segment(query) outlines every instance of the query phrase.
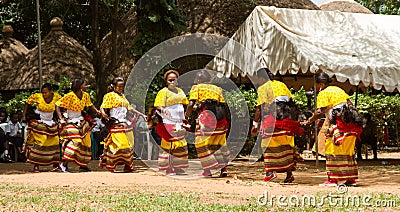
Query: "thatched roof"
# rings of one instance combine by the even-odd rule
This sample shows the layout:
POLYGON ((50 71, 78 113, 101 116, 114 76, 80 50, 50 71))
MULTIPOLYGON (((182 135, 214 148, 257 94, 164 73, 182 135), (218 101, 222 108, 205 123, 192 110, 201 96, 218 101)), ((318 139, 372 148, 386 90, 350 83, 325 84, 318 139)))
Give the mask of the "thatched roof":
POLYGON ((358 13, 373 14, 373 12, 368 9, 360 4, 352 0, 330 0, 332 1, 328 1, 321 4, 318 6, 322 9, 321 10, 332 11, 339 10, 337 11, 345 12, 358 13))
MULTIPOLYGON (((85 78, 88 82, 88 84, 94 83, 94 70, 92 64, 92 53, 77 41, 62 30, 63 21, 57 17, 50 20, 51 30, 47 36, 41 41, 42 65, 43 82, 59 82, 62 76, 64 76, 71 80, 78 78, 85 78)), ((36 47, 27 54, 25 63, 21 68, 14 73, 19 76, 14 83, 9 84, 7 88, 11 90, 18 89, 34 89, 39 88, 38 52, 38 47, 36 47)))
POLYGON ((112 49, 112 45, 111 32, 108 33, 102 40, 100 44, 101 51, 103 56, 105 70, 109 71, 108 81, 111 81, 113 77, 119 76, 127 79, 130 73, 136 62, 132 53, 132 41, 135 36, 137 32, 136 27, 137 27, 137 23, 136 8, 133 8, 125 14, 121 21, 124 24, 125 30, 124 32, 117 32, 117 68, 115 69, 111 68, 112 49))
POLYGON ((5 90, 7 84, 15 79, 14 73, 20 66, 21 61, 25 58, 25 56, 29 51, 21 42, 13 38, 12 39, 13 29, 10 25, 4 25, 2 31, 3 39, 0 40, 0 78, 2 82, 0 85, 0 90, 5 90))

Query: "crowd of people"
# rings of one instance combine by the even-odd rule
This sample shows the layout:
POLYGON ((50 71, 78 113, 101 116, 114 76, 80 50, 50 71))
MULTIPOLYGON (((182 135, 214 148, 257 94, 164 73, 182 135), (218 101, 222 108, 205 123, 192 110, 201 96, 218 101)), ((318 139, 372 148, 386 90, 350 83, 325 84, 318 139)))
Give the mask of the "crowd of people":
MULTIPOLYGON (((86 83, 84 79, 76 79, 72 82, 71 91, 63 96, 56 93, 54 85, 47 83, 42 86, 40 93, 32 94, 25 103, 24 111, 20 114, 14 112, 7 121, 7 111, 0 109, 0 124, 4 125, 0 130, 0 146, 2 153, 0 157, 6 162, 11 162, 9 143, 14 145, 18 153, 23 155, 28 163, 32 163, 34 172, 40 172, 40 166, 53 166, 54 170, 69 172, 69 163, 74 163, 84 172, 91 171, 88 166, 91 159, 100 159, 99 166, 104 168, 113 173, 118 165, 123 165, 123 172, 133 172, 134 146, 134 117, 146 116, 134 109, 123 93, 125 84, 123 78, 117 77, 111 83, 99 109, 94 106, 89 95, 86 91, 86 83), (23 135, 23 127, 21 123, 27 123, 26 136, 23 135), (28 112, 31 107, 35 108, 34 116, 28 112)), ((316 77, 318 95, 314 114, 305 121, 300 122, 298 109, 292 98, 292 94, 285 84, 277 80, 267 68, 259 70, 252 79, 258 86, 257 92, 258 98, 251 134, 262 140, 263 158, 265 169, 264 182, 272 181, 280 173, 286 173, 285 183, 291 183, 295 180, 293 172, 296 168, 296 163, 303 161, 296 149, 294 141, 295 135, 304 133, 301 126, 309 125, 325 115, 326 119, 323 130, 325 139, 319 141, 324 150, 328 180, 320 185, 325 186, 336 186, 342 179, 348 186, 354 186, 358 177, 357 163, 355 159, 355 147, 358 140, 371 144, 376 158, 376 137, 372 131, 377 128, 372 122, 370 116, 365 116, 364 122, 350 100, 348 95, 340 87, 328 85, 331 80, 326 73, 319 73, 316 77), (371 128, 362 133, 362 129, 371 128)), ((194 144, 202 169, 201 177, 210 177, 215 173, 224 178, 229 174, 227 169, 230 153, 226 140, 230 125, 229 111, 224 98, 222 88, 212 83, 212 78, 208 70, 202 70, 197 73, 187 98, 185 92, 177 86, 179 74, 176 70, 168 70, 164 75, 165 87, 158 92, 153 105, 149 111, 147 120, 153 135, 157 136, 160 149, 158 156, 158 169, 168 175, 184 174, 189 166, 187 137, 187 132, 191 130, 191 121, 196 123, 194 144), (192 121, 191 117, 198 117, 192 121)), ((361 150, 360 141, 356 148, 361 150)))

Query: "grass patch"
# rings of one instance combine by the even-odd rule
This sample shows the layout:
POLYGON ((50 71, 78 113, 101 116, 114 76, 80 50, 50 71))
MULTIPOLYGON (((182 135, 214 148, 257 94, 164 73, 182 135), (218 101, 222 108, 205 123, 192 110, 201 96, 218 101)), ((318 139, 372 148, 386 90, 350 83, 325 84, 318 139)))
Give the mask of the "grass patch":
POLYGON ((336 211, 354 211, 360 209, 369 211, 374 210, 381 211, 387 209, 391 209, 398 210, 400 205, 400 199, 397 195, 385 193, 361 194, 346 194, 338 197, 336 193, 318 192, 310 196, 314 196, 317 201, 313 204, 308 204, 301 202, 303 196, 296 197, 301 201, 296 205, 293 196, 287 196, 280 204, 276 198, 273 205, 269 203, 265 205, 260 204, 256 197, 248 198, 243 198, 236 196, 230 196, 224 193, 211 194, 207 195, 203 193, 195 192, 173 192, 137 191, 125 189, 97 188, 61 187, 53 187, 41 188, 25 186, 3 185, 0 188, 0 208, 4 211, 15 211, 19 210, 26 211, 267 211, 336 211), (354 197, 359 195, 361 202, 366 196, 368 201, 358 204, 350 202, 345 206, 345 202, 340 203, 340 198, 345 201, 346 196, 354 197), (231 202, 235 204, 226 204, 231 202))

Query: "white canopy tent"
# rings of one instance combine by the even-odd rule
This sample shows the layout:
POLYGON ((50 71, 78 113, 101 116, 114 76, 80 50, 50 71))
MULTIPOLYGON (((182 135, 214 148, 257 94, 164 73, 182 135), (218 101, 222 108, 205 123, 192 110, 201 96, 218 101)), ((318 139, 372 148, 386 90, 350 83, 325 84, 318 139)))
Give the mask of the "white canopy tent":
MULTIPOLYGON (((400 90, 400 16, 352 13, 333 11, 305 10, 258 6, 253 11, 232 37, 232 38, 213 60, 207 65, 208 69, 223 72, 225 76, 252 75, 260 68, 250 61, 248 56, 237 51, 237 42, 249 50, 263 67, 268 67, 274 74, 302 76, 309 76, 321 70, 331 76, 335 76, 338 82, 348 82, 352 85, 359 85, 361 81, 364 86, 372 85, 376 89, 380 90, 384 87, 386 91, 400 90), (230 58, 229 61, 220 58, 230 58)), ((312 87, 312 83, 307 86, 312 87)))

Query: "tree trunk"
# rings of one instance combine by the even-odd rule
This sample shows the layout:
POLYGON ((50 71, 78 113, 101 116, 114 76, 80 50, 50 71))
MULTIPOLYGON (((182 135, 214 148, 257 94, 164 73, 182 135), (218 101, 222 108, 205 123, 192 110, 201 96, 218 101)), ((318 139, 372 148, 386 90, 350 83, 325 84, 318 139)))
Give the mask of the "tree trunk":
POLYGON ((117 28, 116 26, 118 17, 118 10, 119 0, 114 0, 114 4, 112 18, 112 35, 111 33, 112 41, 112 56, 111 67, 110 71, 115 70, 117 67, 117 28))
POLYGON ((95 75, 96 87, 96 100, 95 105, 99 106, 106 91, 107 86, 106 81, 107 80, 104 67, 103 60, 100 49, 100 45, 99 24, 99 4, 98 0, 91 0, 90 3, 91 3, 92 11, 92 32, 93 54, 93 66, 95 75))

